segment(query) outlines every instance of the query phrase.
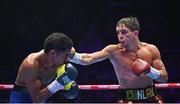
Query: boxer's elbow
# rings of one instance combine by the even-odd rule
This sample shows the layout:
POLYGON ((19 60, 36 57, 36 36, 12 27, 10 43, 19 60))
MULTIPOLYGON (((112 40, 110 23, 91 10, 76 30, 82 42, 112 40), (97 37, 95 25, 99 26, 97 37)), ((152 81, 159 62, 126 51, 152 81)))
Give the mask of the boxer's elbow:
POLYGON ((161 73, 159 78, 158 78, 155 80, 162 83, 166 83, 168 80, 168 73, 161 73))
POLYGON ((39 96, 35 95, 37 96, 32 96, 33 103, 40 103, 40 99, 39 96))
POLYGON ((47 90, 43 90, 45 91, 42 91, 32 96, 33 103, 44 103, 52 94, 47 90))
POLYGON ((46 99, 45 97, 38 95, 34 96, 32 99, 34 104, 35 103, 44 103, 46 99))
POLYGON ((164 83, 168 81, 168 73, 164 73, 166 74, 162 74, 162 76, 161 76, 163 80, 164 83))

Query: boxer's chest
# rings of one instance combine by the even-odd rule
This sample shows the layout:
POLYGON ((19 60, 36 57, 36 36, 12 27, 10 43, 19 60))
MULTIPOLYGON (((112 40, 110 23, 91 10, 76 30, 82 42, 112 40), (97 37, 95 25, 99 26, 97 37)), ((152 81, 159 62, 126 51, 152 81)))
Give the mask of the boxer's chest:
POLYGON ((151 53, 151 51, 150 53, 147 49, 141 48, 143 49, 140 49, 136 52, 119 51, 115 52, 112 56, 113 56, 113 63, 117 63, 119 65, 123 67, 127 67, 126 68, 131 66, 134 61, 138 59, 141 59, 147 62, 151 65, 152 63, 153 57, 151 53))
POLYGON ((56 71, 54 70, 50 70, 52 71, 41 71, 39 75, 39 78, 43 84, 48 84, 53 80, 55 79, 56 75, 56 71))

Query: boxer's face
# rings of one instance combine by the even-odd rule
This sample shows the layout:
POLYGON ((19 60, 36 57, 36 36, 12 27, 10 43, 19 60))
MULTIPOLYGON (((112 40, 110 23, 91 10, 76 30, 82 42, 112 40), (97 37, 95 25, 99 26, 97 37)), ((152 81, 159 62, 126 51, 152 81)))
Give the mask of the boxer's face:
POLYGON ((59 52, 55 51, 55 53, 52 60, 53 60, 53 63, 58 66, 62 65, 62 64, 66 63, 70 50, 69 48, 68 50, 61 52, 59 52))
POLYGON ((116 28, 116 30, 119 42, 125 47, 131 43, 131 41, 133 41, 135 35, 134 31, 131 31, 128 27, 123 24, 119 24, 116 28))

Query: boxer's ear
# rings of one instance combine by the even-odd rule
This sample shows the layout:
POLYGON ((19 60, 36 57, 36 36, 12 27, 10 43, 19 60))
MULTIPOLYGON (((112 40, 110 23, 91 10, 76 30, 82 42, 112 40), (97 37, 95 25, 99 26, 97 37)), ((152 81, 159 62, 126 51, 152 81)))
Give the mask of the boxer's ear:
POLYGON ((55 56, 57 53, 58 52, 53 49, 49 51, 49 55, 51 56, 55 56))
POLYGON ((135 30, 133 31, 136 36, 139 36, 139 31, 137 30, 135 30))

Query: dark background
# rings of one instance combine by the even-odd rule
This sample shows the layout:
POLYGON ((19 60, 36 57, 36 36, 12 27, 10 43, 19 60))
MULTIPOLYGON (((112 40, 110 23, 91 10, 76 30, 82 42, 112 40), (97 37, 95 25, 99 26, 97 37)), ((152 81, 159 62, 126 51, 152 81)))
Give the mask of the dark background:
MULTIPOLYGON (((10 84, 14 83, 19 66, 21 62, 29 53, 38 51, 42 49, 43 40, 50 34, 53 32, 62 32, 71 37, 74 42, 74 46, 78 52, 93 52, 99 50, 108 45, 118 43, 115 30, 115 26, 118 20, 127 16, 136 16, 139 20, 141 29, 140 34, 140 40, 146 42, 151 43, 157 46, 161 53, 163 61, 169 74, 169 83, 175 82, 179 82, 180 68, 180 48, 179 41, 180 37, 179 32, 179 13, 178 3, 173 1, 147 0, 142 1, 136 0, 60 0, 0 0, 0 56, 1 60, 0 67, 0 83, 10 84)), ((80 74, 77 81, 80 84, 118 84, 113 68, 108 59, 104 61, 87 66, 74 65, 79 69, 80 74)), ((80 91, 79 96, 73 100, 68 100, 59 92, 48 100, 50 102, 54 101, 59 102, 116 102, 118 98, 118 91, 80 91)), ((165 102, 180 102, 180 89, 162 89, 158 92, 163 97, 165 102)), ((0 102, 8 102, 10 90, 0 90, 0 102)))

